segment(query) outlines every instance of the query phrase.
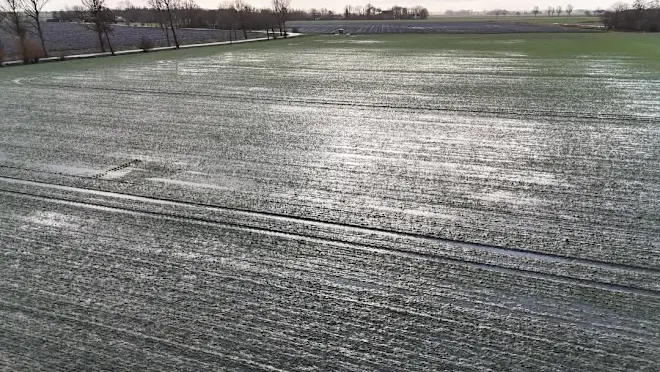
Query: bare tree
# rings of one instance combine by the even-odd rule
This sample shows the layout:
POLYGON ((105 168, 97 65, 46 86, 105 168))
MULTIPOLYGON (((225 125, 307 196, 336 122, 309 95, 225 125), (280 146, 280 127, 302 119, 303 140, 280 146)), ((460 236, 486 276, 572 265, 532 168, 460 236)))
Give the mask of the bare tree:
POLYGON ((108 46, 112 55, 114 56, 115 52, 109 37, 109 34, 113 32, 112 26, 115 21, 115 17, 111 9, 106 7, 103 7, 97 16, 98 20, 98 24, 102 26, 103 34, 105 35, 108 46))
POLYGON ((7 32, 17 37, 18 41, 19 52, 25 63, 29 62, 26 49, 26 41, 28 29, 20 0, 0 0, 0 13, 2 13, 4 18, 0 24, 7 32))
POLYGON ((535 18, 537 17, 540 12, 539 7, 537 6, 535 6, 532 11, 533 15, 534 13, 535 18))
POLYGON ((267 34, 267 38, 270 38, 270 34, 269 30, 272 30, 272 37, 276 39, 275 30, 274 31, 276 20, 271 9, 260 9, 258 15, 258 24, 264 28, 265 28, 267 34))
POLYGON ((566 8, 566 12, 568 15, 570 17, 573 11, 574 7, 570 4, 568 4, 566 8))
POLYGON ((558 17, 562 15, 561 14, 563 10, 561 6, 557 6, 556 8, 556 12, 558 17))
POLYGON ((78 18, 90 22, 86 24, 88 29, 97 33, 102 52, 105 52, 103 37, 105 36, 108 47, 113 57, 115 54, 109 35, 112 31, 112 25, 114 22, 114 16, 111 10, 105 6, 105 0, 82 0, 82 7, 76 8, 76 12, 78 13, 78 18))
POLYGON ((230 42, 237 38, 236 31, 237 26, 238 22, 238 17, 237 12, 235 8, 235 4, 224 4, 222 8, 218 9, 217 14, 217 22, 219 28, 229 30, 229 36, 230 42))
POLYGON ((149 4, 155 9, 159 9, 166 12, 169 26, 173 35, 175 46, 178 50, 180 47, 179 43, 175 29, 174 22, 174 12, 179 6, 179 0, 149 0, 149 4))
POLYGON ((546 11, 548 17, 554 14, 554 10, 555 11, 553 7, 548 7, 546 11))
POLYGON ((153 13, 153 17, 156 23, 158 23, 159 27, 166 37, 167 46, 170 46, 169 23, 167 22, 168 18, 167 14, 164 8, 162 8, 162 4, 159 1, 149 0, 148 3, 151 8, 153 13))
POLYGON ((246 21, 247 13, 250 11, 249 6, 245 1, 241 0, 235 0, 233 6, 235 11, 236 19, 235 18, 236 25, 236 29, 240 28, 243 32, 244 36, 244 39, 247 39, 246 25, 246 21))
POLYGON ((41 25, 40 19, 43 7, 51 0, 23 0, 23 11, 26 16, 29 23, 35 31, 41 42, 42 49, 45 57, 48 57, 48 51, 46 47, 45 39, 41 25))
POLYGON ((632 4, 632 9, 643 12, 647 7, 647 1, 645 0, 634 0, 632 4))
MULTIPOLYGON (((429 13, 428 9, 424 7, 420 6, 416 6, 412 8, 413 13, 417 16, 418 19, 428 19, 429 13)), ((374 8, 374 12, 376 12, 380 13, 381 12, 374 8)))
POLYGON ((375 7, 370 3, 368 3, 365 7, 365 14, 367 19, 371 19, 372 16, 375 12, 375 7))
POLYGON ((286 24, 288 11, 292 0, 272 0, 273 8, 275 14, 278 18, 278 23, 281 36, 286 36, 286 24))
POLYGON ((193 0, 183 0, 179 3, 178 12, 179 15, 178 19, 179 27, 202 27, 201 14, 202 10, 197 3, 193 0))
MULTIPOLYGON (((1 66, 2 68, 5 57, 5 53, 3 44, 1 38, 0 40, 0 68, 1 66)), ((5 16, 5 14, 4 12, 0 12, 0 26, 4 20, 5 16)))

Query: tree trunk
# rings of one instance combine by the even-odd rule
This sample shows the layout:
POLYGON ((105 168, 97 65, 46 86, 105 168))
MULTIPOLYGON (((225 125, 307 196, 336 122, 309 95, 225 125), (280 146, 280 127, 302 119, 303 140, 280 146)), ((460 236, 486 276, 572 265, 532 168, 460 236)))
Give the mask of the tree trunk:
POLYGON ((159 25, 161 29, 161 31, 163 31, 166 37, 167 46, 169 47, 171 43, 170 44, 170 40, 168 28, 163 22, 159 22, 159 25))
POLYGON ((109 48, 112 56, 115 56, 115 53, 112 47, 107 30, 104 31, 108 45, 109 48))
POLYGON ((245 27, 243 27, 242 32, 243 30, 244 38, 245 39, 246 39, 247 41, 248 37, 245 27))
POLYGON ((103 34, 101 30, 101 29, 97 23, 97 32, 101 48, 102 52, 105 53, 105 47, 103 41, 103 34))
POLYGON ((39 38, 40 38, 43 51, 44 55, 44 57, 48 58, 49 57, 48 50, 47 50, 43 33, 39 19, 40 17, 40 13, 41 12, 36 9, 35 10, 35 14, 36 20, 35 20, 37 28, 39 38))
POLYGON ((16 33, 19 38, 19 49, 20 55, 23 60, 25 64, 29 63, 29 59, 27 55, 27 50, 25 43, 25 38, 26 40, 25 34, 21 21, 19 13, 14 12, 9 14, 8 18, 11 17, 11 21, 14 25, 16 33))
POLYGON ((25 37, 21 35, 19 38, 20 48, 20 54, 23 60, 24 65, 25 64, 27 64, 30 62, 25 43, 25 37))
POLYGON ((168 4, 167 9, 169 17, 170 26, 172 31, 175 45, 176 49, 179 49, 180 47, 177 36, 175 30, 173 22, 172 12, 168 4))
POLYGON ((46 45, 42 30, 41 31, 41 26, 38 26, 38 33, 40 38, 43 51, 45 59, 49 57, 49 54, 46 45))

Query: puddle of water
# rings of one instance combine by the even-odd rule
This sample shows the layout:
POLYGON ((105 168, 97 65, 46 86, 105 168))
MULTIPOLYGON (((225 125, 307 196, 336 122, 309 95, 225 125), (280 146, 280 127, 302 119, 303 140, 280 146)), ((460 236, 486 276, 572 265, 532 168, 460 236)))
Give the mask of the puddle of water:
POLYGON ((109 180, 111 180, 121 178, 127 175, 136 169, 132 167, 129 167, 122 170, 116 171, 111 171, 104 174, 104 176, 100 177, 100 179, 109 180))
POLYGON ((385 43, 385 41, 375 40, 354 40, 349 39, 345 40, 329 40, 324 42, 327 44, 366 44, 364 45, 373 44, 380 44, 385 43))

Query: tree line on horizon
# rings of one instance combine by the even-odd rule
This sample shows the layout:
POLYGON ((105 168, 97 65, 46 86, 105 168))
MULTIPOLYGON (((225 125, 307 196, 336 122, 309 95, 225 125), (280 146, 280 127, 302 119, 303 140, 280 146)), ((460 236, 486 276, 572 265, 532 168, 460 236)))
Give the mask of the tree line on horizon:
MULTIPOLYGON (((560 6, 556 6, 556 7, 549 6, 545 11, 545 13, 548 17, 557 15, 555 16, 559 17, 564 12, 570 17, 572 14, 574 9, 573 5, 569 4, 568 4, 565 9, 560 6)), ((540 7, 536 6, 532 9, 532 13, 536 18, 541 12, 540 7)))
MULTIPOLYGON (((521 11, 519 10, 513 11, 505 9, 495 9, 480 11, 476 11, 468 9, 454 10, 446 10, 443 15, 450 16, 489 16, 504 17, 508 15, 522 16, 523 15, 532 15, 537 16, 540 14, 544 14, 548 16, 561 16, 562 13, 566 13, 570 17, 574 10, 573 5, 569 4, 564 8, 558 6, 556 7, 550 6, 546 9, 542 11, 539 6, 535 6, 531 11, 521 11)), ((583 10, 584 14, 588 16, 592 15, 592 12, 588 10, 583 10)))
POLYGON ((620 2, 615 4, 612 8, 601 15, 601 20, 606 29, 614 30, 648 32, 660 32, 660 2, 657 0, 636 0, 630 5, 620 2))
MULTIPOLYGON (((380 8, 376 7, 369 2, 366 6, 357 6, 349 5, 345 6, 342 20, 399 20, 428 19, 429 15, 429 10, 422 6, 404 7, 396 5, 389 8, 380 8)), ((311 19, 319 19, 312 9, 311 19)))
MULTIPOLYGON (((291 8, 289 0, 285 3, 287 21, 335 20, 377 20, 400 19, 427 19, 429 15, 429 10, 421 6, 405 7, 395 5, 389 8, 378 8, 370 4, 363 6, 346 5, 342 13, 333 11, 326 8, 312 8, 308 10, 291 8)), ((169 0, 174 13, 179 16, 173 21, 181 24, 181 27, 208 28, 226 24, 227 17, 215 17, 214 13, 225 13, 229 11, 238 11, 242 9, 244 13, 252 14, 269 12, 276 8, 259 8, 252 6, 243 0, 235 0, 223 3, 218 9, 203 9, 193 0, 169 0)), ((159 8, 153 4, 153 0, 148 0, 148 6, 136 6, 126 0, 118 9, 113 9, 113 13, 129 22, 138 23, 153 23, 154 18, 153 12, 159 8)), ((75 21, 75 6, 59 11, 53 12, 53 19, 64 21, 75 21)))

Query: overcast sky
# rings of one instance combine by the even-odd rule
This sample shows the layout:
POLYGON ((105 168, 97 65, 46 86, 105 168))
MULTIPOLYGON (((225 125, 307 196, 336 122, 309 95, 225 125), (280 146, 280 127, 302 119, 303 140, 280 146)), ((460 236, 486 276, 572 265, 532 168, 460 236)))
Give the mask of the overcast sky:
MULTIPOLYGON (((447 9, 467 9, 480 10, 502 8, 513 10, 530 10, 536 5, 543 9, 551 5, 555 6, 560 5, 564 7, 570 3, 577 9, 586 9, 607 8, 617 0, 507 0, 498 1, 476 0, 377 0, 373 1, 347 0, 292 0, 292 7, 306 9, 313 8, 327 8, 331 10, 341 10, 346 4, 357 5, 364 5, 370 2, 377 7, 386 8, 396 4, 402 6, 423 5, 431 12, 441 12, 447 9)), ((81 1, 73 0, 51 0, 48 6, 48 10, 62 9, 68 5, 77 5, 81 1)), ((223 0, 195 0, 202 8, 217 8, 223 0)), ((270 6, 272 0, 246 0, 251 4, 258 7, 270 6)), ((127 0, 106 0, 112 8, 127 0)), ((146 0, 129 0, 136 5, 146 5, 146 0)))

